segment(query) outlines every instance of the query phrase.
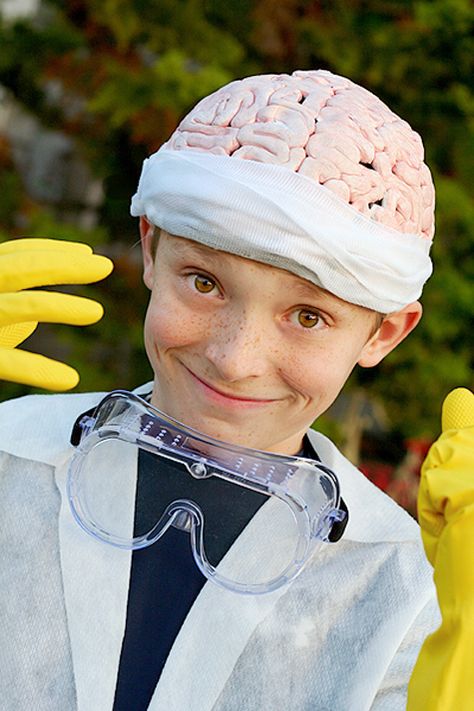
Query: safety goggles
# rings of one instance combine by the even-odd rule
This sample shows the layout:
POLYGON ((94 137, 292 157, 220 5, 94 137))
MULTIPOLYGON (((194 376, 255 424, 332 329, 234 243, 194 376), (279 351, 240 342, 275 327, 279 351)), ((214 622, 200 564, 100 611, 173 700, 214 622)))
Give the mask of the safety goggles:
POLYGON ((184 425, 161 412, 140 397, 127 391, 114 391, 106 396, 91 415, 87 414, 78 419, 80 433, 68 473, 67 492, 73 516, 85 532, 99 540, 120 548, 135 550, 152 545, 164 536, 171 526, 189 534, 193 557, 199 569, 210 581, 235 592, 255 594, 270 592, 293 580, 321 545, 340 538, 347 520, 347 509, 341 499, 338 480, 333 472, 316 460, 268 453, 218 441, 184 425), (236 502, 230 493, 244 494, 243 489, 260 499, 253 514, 231 542, 222 558, 219 554, 219 537, 227 535, 233 524, 234 504, 227 506, 226 501, 236 502))

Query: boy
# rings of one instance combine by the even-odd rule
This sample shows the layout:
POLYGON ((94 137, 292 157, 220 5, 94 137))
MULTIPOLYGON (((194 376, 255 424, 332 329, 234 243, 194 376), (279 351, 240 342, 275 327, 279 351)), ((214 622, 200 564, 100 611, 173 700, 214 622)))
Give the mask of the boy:
MULTIPOLYGON (((421 643, 439 619, 429 569, 424 559, 416 524, 351 466, 327 439, 308 428, 332 403, 355 365, 373 367, 414 329, 422 314, 418 298, 431 269, 428 253, 433 230, 433 187, 419 137, 374 96, 343 78, 319 71, 249 78, 225 87, 198 104, 163 148, 146 162, 131 212, 140 218, 145 282, 152 292, 145 322, 145 347, 154 372, 153 386, 140 390, 159 410, 210 437, 256 450, 319 459, 336 473, 350 515, 343 539, 316 552, 298 579, 264 596, 246 597, 211 584, 197 569, 182 531, 168 530, 156 545, 129 553, 89 540, 72 519, 64 486, 72 452, 67 440, 76 417, 100 402, 101 394, 28 399, 2 406, 1 445, 6 484, 2 500, 8 536, 23 543, 7 548, 6 598, 9 602, 11 651, 3 668, 10 708, 226 710, 239 709, 405 709, 407 683, 421 643), (21 536, 27 521, 28 543, 21 536)), ((237 509, 243 526, 252 521, 253 496, 235 487, 229 497, 214 503, 223 528, 237 509)))

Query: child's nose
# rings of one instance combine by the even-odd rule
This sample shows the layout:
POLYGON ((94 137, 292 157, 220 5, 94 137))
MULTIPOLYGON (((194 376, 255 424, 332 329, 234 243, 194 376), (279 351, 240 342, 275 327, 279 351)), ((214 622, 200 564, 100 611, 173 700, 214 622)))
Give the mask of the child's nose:
POLYGON ((266 341, 263 331, 261 322, 254 318, 244 316, 241 319, 222 325, 215 329, 206 350, 206 356, 213 364, 222 379, 230 382, 259 377, 266 373, 269 366, 266 341))

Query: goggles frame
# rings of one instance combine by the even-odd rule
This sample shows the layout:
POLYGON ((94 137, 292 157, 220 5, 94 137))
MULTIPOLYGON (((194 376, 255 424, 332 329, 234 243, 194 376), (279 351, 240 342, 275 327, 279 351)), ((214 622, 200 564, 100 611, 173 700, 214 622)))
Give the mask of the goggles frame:
POLYGON ((338 479, 332 470, 315 460, 265 452, 227 443, 205 435, 173 419, 136 394, 123 390, 115 390, 105 396, 93 410, 78 417, 70 440, 77 446, 67 475, 67 495, 74 519, 87 534, 98 540, 126 550, 138 550, 159 541, 171 525, 189 533, 194 560, 204 576, 221 587, 245 594, 260 594, 270 592, 293 580, 302 570, 320 544, 339 540, 347 523, 348 511, 341 497, 338 479), (230 579, 219 573, 219 565, 214 568, 207 559, 203 535, 205 517, 199 505, 187 498, 177 499, 167 506, 151 530, 142 535, 125 538, 106 531, 90 514, 82 496, 81 470, 87 456, 100 443, 120 439, 159 457, 180 463, 196 479, 215 477, 278 499, 289 507, 296 523, 298 536, 294 559, 279 575, 264 583, 249 584, 230 579), (319 476, 318 484, 326 498, 325 504, 316 511, 298 485, 298 478, 304 472, 304 488, 308 486, 307 475, 319 476))

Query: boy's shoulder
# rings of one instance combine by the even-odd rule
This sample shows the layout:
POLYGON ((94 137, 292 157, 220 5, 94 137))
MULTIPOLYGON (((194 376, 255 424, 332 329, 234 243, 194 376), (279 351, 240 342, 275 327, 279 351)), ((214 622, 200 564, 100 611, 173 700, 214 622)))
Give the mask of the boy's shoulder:
POLYGON ((33 394, 0 403, 0 451, 16 456, 52 465, 60 463, 71 451, 70 437, 74 423, 81 414, 95 407, 107 393, 105 392, 87 392, 85 393, 48 394, 33 394))
POLYGON ((421 544, 420 532, 418 524, 404 509, 377 487, 339 451, 335 444, 325 436, 318 432, 310 429, 308 436, 312 445, 324 464, 333 470, 340 483, 342 496, 349 509, 349 520, 343 539, 364 542, 387 542, 400 543, 404 541, 414 541, 421 544))

